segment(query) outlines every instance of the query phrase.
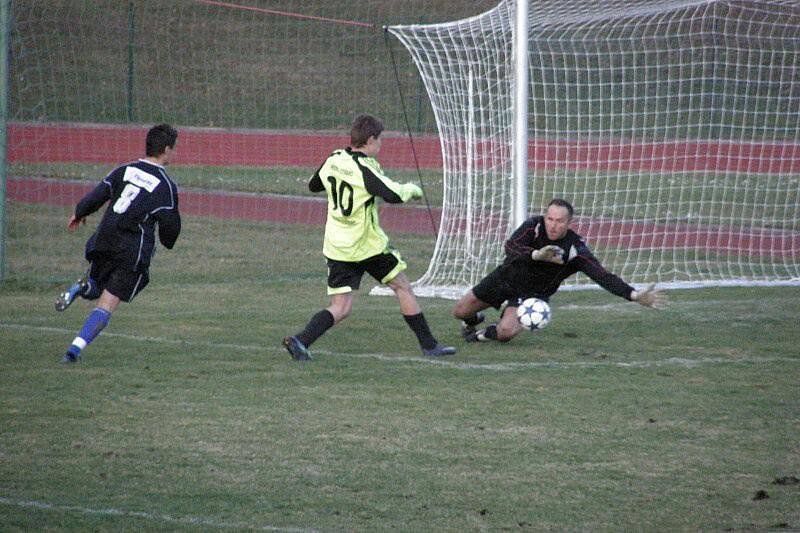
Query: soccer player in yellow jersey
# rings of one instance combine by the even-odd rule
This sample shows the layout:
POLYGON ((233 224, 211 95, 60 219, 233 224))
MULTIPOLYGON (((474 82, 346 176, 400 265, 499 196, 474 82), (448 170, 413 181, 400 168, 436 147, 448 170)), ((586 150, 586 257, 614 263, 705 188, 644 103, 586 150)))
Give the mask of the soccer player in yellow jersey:
POLYGON ((379 224, 376 196, 390 203, 400 203, 422 197, 422 189, 413 183, 400 184, 386 177, 375 157, 380 152, 383 126, 380 120, 370 115, 361 115, 356 118, 351 129, 351 146, 332 153, 309 181, 309 189, 313 192, 327 192, 328 204, 323 251, 328 265, 328 294, 332 297, 329 307, 314 314, 302 332, 283 338, 283 344, 294 360, 310 360, 309 346, 329 329, 349 316, 353 302, 353 291, 358 290, 362 276, 365 272, 394 291, 405 320, 417 337, 424 354, 430 356, 441 356, 455 353, 455 348, 441 345, 432 334, 407 278, 403 272, 407 266, 398 252, 390 247, 388 238, 379 224))

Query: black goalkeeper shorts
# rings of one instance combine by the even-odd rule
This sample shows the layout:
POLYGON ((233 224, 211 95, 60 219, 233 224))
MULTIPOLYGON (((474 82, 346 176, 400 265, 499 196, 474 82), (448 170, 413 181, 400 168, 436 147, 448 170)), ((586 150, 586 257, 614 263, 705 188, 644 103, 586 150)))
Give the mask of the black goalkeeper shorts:
POLYGON ((525 298, 536 297, 548 301, 548 297, 516 287, 509 283, 504 274, 502 265, 491 272, 471 289, 476 298, 498 309, 504 304, 510 307, 518 307, 525 298))

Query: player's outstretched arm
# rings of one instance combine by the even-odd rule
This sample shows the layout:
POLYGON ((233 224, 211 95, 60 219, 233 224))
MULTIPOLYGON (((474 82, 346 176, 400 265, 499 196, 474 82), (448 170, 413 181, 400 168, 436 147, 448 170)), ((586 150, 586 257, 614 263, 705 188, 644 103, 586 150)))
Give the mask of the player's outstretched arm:
POLYGON ((551 262, 557 264, 564 264, 563 255, 563 250, 559 247, 555 245, 548 245, 540 249, 534 250, 531 253, 531 258, 535 261, 551 262))
POLYGON ((666 307, 668 303, 668 298, 663 292, 655 288, 655 283, 650 283, 646 288, 639 291, 634 290, 630 296, 631 300, 644 306, 658 309, 666 307))
POLYGON ((413 199, 422 198, 423 194, 421 187, 412 183, 398 183, 385 176, 376 174, 375 169, 368 164, 363 164, 359 162, 367 192, 373 195, 380 197, 388 203, 403 203, 413 199))
POLYGON ((69 231, 74 231, 78 229, 81 225, 85 225, 86 221, 85 217, 78 218, 74 213, 70 219, 68 223, 68 227, 67 227, 69 231))
POLYGON ((418 199, 423 197, 423 193, 422 189, 418 185, 411 183, 407 183, 402 185, 403 191, 402 196, 406 197, 407 195, 408 200, 403 200, 406 201, 413 199, 418 199))
POLYGON ((84 196, 77 204, 73 215, 68 224, 68 229, 72 231, 78 228, 80 224, 85 224, 86 217, 98 210, 111 198, 111 193, 112 187, 111 182, 112 176, 116 175, 121 176, 120 172, 125 166, 118 168, 103 180, 91 191, 84 196))

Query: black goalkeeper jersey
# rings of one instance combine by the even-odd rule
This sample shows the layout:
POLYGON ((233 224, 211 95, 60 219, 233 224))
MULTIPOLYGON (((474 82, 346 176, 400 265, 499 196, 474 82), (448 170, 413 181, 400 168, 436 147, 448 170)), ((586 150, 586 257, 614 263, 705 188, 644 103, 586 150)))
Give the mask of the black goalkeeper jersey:
POLYGON ((162 166, 142 160, 117 167, 77 204, 75 212, 76 218, 82 218, 96 211, 109 200, 109 205, 97 229, 86 244, 86 258, 90 261, 99 254, 113 257, 123 265, 135 271, 147 271, 155 246, 155 227, 158 222, 159 240, 167 249, 173 247, 180 233, 181 220, 178 208, 178 195, 177 186, 167 175, 162 166))
POLYGON ((584 273, 603 288, 616 295, 628 299, 634 289, 617 276, 607 271, 593 255, 583 239, 572 230, 568 230, 565 236, 561 239, 553 241, 547 237, 543 215, 530 218, 517 228, 505 244, 506 257, 500 268, 507 283, 513 287, 521 294, 536 294, 547 299, 554 294, 565 279, 579 271, 584 273), (534 261, 531 257, 531 252, 535 249, 540 249, 549 245, 555 245, 562 249, 565 264, 561 265, 540 261, 534 261))

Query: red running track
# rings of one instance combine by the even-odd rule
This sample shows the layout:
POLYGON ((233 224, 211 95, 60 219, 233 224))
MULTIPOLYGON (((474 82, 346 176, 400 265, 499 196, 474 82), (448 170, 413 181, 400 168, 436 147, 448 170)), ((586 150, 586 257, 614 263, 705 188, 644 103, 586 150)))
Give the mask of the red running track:
MULTIPOLYGON (((180 128, 174 165, 274 167, 317 167, 331 151, 349 145, 349 134, 292 133, 267 131, 240 131, 193 128, 180 128)), ((12 162, 71 162, 116 164, 141 158, 145 151, 144 140, 147 128, 103 125, 63 124, 33 124, 11 123, 9 127, 9 143, 8 160, 12 162)), ((385 143, 381 152, 381 163, 388 168, 414 168, 409 139, 397 137, 385 143)), ((441 153, 435 140, 424 138, 414 141, 423 167, 441 168, 441 153)))
MULTIPOLYGON (((800 257, 800 233, 755 229, 745 232, 735 228, 719 228, 634 222, 625 222, 577 218, 574 230, 586 237, 591 245, 599 247, 619 247, 629 249, 692 249, 741 256, 746 249, 749 256, 800 257)), ((324 199, 269 195, 181 190, 181 212, 185 214, 218 218, 281 223, 323 225, 326 217, 326 205, 324 199)), ((66 206, 74 205, 93 187, 94 183, 31 178, 10 178, 7 184, 8 199, 22 202, 66 206)), ((380 213, 381 225, 391 232, 433 234, 430 218, 424 208, 419 207, 382 205, 380 213)), ((438 227, 441 216, 441 209, 434 209, 433 214, 438 227)), ((467 221, 461 221, 454 226, 463 226, 467 221)))
MULTIPOLYGON (((180 209, 182 214, 228 219, 323 226, 326 219, 326 204, 324 198, 310 198, 276 195, 264 195, 245 193, 232 193, 180 190, 180 209)), ((94 187, 95 183, 33 178, 10 178, 7 184, 7 194, 9 199, 21 202, 63 206, 73 206, 94 187)), ((420 207, 383 205, 380 210, 381 225, 387 230, 400 232, 433 235, 434 231, 426 209, 420 207)), ((441 216, 441 209, 434 209, 433 213, 437 224, 441 216)))
MULTIPOLYGON (((588 141, 532 139, 529 145, 529 161, 532 169, 570 169, 574 170, 680 172, 703 171, 758 173, 800 173, 800 143, 752 143, 688 141, 633 143, 621 140, 588 141)), ((182 165, 293 167, 317 167, 331 150, 348 145, 349 138, 345 135, 293 132, 181 128, 175 164, 182 165)), ((144 152, 143 140, 147 128, 107 125, 10 123, 8 160, 12 162, 80 162, 115 164, 136 159, 144 152)), ((379 160, 389 169, 411 169, 415 167, 409 140, 405 136, 387 133, 379 160)), ((427 136, 414 139, 414 144, 420 168, 442 169, 442 156, 438 138, 427 136)), ((493 165, 495 160, 508 158, 501 147, 486 142, 475 145, 476 165, 493 165)))

